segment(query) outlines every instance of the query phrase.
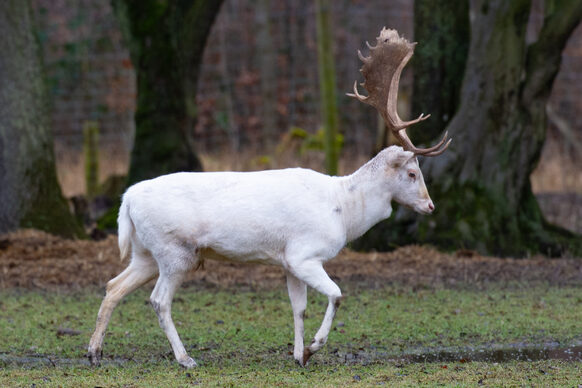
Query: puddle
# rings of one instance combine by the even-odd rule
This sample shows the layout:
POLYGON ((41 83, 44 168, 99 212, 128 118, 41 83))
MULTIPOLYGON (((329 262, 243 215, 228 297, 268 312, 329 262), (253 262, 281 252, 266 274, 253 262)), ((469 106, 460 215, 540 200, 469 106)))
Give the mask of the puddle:
POLYGON ((467 350, 446 350, 412 354, 408 354, 394 357, 394 359, 409 363, 452 362, 465 362, 476 361, 491 362, 528 361, 551 360, 578 361, 582 361, 582 345, 577 344, 569 347, 547 346, 516 346, 508 348, 483 349, 467 350))
MULTIPOLYGON (((90 363, 87 358, 76 359, 74 358, 65 358, 51 357, 44 355, 20 356, 14 356, 6 354, 0 354, 0 367, 13 366, 51 366, 53 367, 62 366, 81 365, 90 366, 90 363)), ((109 359, 107 360, 102 360, 101 364, 104 366, 118 366, 128 362, 124 359, 109 359)))
MULTIPOLYGON (((518 344, 502 346, 497 345, 481 348, 473 348, 455 349, 447 348, 436 350, 430 350, 426 349, 397 355, 390 355, 378 349, 344 353, 336 351, 336 355, 343 359, 340 363, 351 364, 367 364, 373 361, 380 362, 390 361, 403 363, 474 362, 493 362, 502 363, 512 361, 525 361, 558 360, 577 362, 582 361, 582 343, 577 343, 566 347, 560 346, 556 343, 541 345, 532 345, 518 344)), ((24 356, 15 356, 0 352, 0 367, 12 366, 33 367, 38 366, 53 367, 77 365, 90 366, 89 361, 85 358, 61 358, 39 354, 24 356)), ((128 359, 115 358, 102 360, 102 366, 118 366, 128 363, 128 359)), ((156 362, 151 359, 147 362, 156 362)))

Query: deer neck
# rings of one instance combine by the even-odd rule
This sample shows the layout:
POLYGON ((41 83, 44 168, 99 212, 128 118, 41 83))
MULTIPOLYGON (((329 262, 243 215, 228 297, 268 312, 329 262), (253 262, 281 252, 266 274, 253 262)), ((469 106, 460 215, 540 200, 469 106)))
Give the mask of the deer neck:
POLYGON ((377 176, 381 167, 378 160, 373 159, 351 175, 344 177, 340 180, 340 189, 338 197, 342 211, 344 225, 346 232, 347 241, 351 241, 361 236, 373 226, 391 215, 392 211, 391 203, 392 195, 387 184, 385 178, 380 180, 377 176))

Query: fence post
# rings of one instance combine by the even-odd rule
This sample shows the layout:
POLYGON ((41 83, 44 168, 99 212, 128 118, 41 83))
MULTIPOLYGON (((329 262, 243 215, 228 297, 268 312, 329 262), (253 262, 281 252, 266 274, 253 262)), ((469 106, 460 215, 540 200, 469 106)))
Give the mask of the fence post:
POLYGON ((83 124, 83 147, 85 172, 86 196, 89 201, 93 199, 97 194, 99 187, 99 179, 98 175, 99 171, 98 154, 99 123, 95 121, 85 121, 83 124))
POLYGON ((325 141, 324 139, 325 161, 327 173, 331 175, 337 175, 338 169, 338 156, 339 152, 337 144, 338 122, 338 117, 335 68, 333 55, 332 40, 332 33, 330 25, 329 16, 331 12, 331 6, 329 0, 316 0, 318 60, 320 94, 324 119, 325 141))

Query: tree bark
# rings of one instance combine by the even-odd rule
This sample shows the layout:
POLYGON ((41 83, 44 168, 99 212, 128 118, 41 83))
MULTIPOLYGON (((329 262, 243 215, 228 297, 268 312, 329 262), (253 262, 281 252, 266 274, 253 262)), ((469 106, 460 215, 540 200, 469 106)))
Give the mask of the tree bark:
POLYGON ((430 217, 421 217, 399 210, 393 223, 387 224, 369 234, 365 244, 376 243, 387 247, 386 241, 391 238, 397 244, 421 241, 449 249, 465 248, 474 249, 484 253, 508 256, 540 252, 552 256, 582 253, 582 238, 545 222, 531 189, 530 175, 538 162, 545 137, 546 121, 545 108, 567 39, 582 18, 582 2, 574 0, 547 3, 545 20, 538 41, 528 47, 524 39, 532 0, 478 0, 475 4, 471 43, 461 94, 459 110, 447 128, 454 140, 450 148, 443 155, 425 160, 423 167, 431 195, 436 204, 437 211, 430 217))
POLYGON ((39 45, 35 37, 30 0, 5 0, 0 3, 0 53, 0 100, 0 233, 19 228, 33 228, 68 237, 84 237, 84 232, 70 212, 66 201, 63 197, 57 180, 51 131, 48 122, 48 99, 43 77, 39 45))
POLYGON ((160 1, 156 0, 111 0, 130 48, 131 58, 136 70, 138 95, 137 109, 135 115, 136 130, 128 181, 132 183, 175 171, 194 171, 201 170, 202 166, 193 149, 192 130, 196 122, 196 93, 199 71, 206 40, 214 20, 223 1, 186 0, 160 1))
POLYGON ((417 144, 426 144, 437 137, 452 119, 458 108, 459 104, 461 87, 469 48, 470 39, 469 0, 414 0, 414 40, 420 43, 416 47, 411 63, 414 73, 414 79, 412 99, 412 111, 416 115, 423 113, 431 113, 431 118, 414 126, 409 129, 411 139, 417 144))

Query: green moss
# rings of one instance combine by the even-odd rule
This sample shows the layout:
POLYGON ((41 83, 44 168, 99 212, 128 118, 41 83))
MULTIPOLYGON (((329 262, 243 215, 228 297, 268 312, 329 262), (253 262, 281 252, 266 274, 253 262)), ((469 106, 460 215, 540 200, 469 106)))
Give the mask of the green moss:
POLYGON ((455 184, 444 192, 439 184, 431 186, 431 195, 435 198, 446 198, 437 203, 437 210, 432 216, 417 216, 410 212, 407 217, 393 218, 380 223, 353 245, 357 249, 367 249, 388 250, 400 246, 416 243, 428 243, 446 251, 461 249, 473 249, 485 254, 504 256, 525 257, 539 252, 549 256, 582 255, 582 239, 570 232, 549 224, 545 221, 535 198, 531 192, 524 195, 524 199, 518 207, 512 207, 502 192, 494 192, 490 189, 473 183, 455 184))
POLYGON ((55 167, 51 157, 48 162, 45 155, 40 155, 35 161, 31 163, 31 167, 26 173, 25 179, 34 182, 28 194, 27 202, 24 208, 25 212, 20 221, 20 228, 30 228, 39 229, 54 234, 70 238, 84 238, 86 235, 81 223, 74 217, 70 211, 66 200, 62 195, 57 179, 55 167))
POLYGON ((53 234, 69 238, 85 238, 86 234, 80 223, 70 212, 65 200, 62 197, 53 199, 39 199, 33 205, 33 209, 28 212, 21 220, 20 225, 21 228, 30 228, 42 230, 47 232, 53 234))
POLYGON ((120 205, 120 201, 117 201, 112 207, 108 209, 106 213, 100 218, 97 221, 97 228, 101 230, 115 232, 117 231, 117 219, 119 211, 120 205))
POLYGON ((455 186, 444 193, 439 192, 439 186, 433 188, 433 196, 437 198, 446 198, 446 201, 439 202, 438 213, 432 217, 425 217, 419 220, 418 235, 421 240, 427 240, 448 250, 462 248, 475 249, 489 253, 498 253, 507 248, 514 252, 518 252, 522 247, 519 241, 514 238, 520 232, 515 217, 515 212, 508 208, 507 203, 500 195, 496 195, 485 188, 472 184, 465 184, 460 186, 455 186), (511 247, 506 247, 504 242, 508 236, 512 236, 511 247))
POLYGON ((533 194, 526 195, 518 207, 512 207, 503 192, 496 192, 476 184, 467 183, 453 187, 445 192, 439 192, 439 186, 433 188, 434 196, 438 198, 446 198, 446 201, 441 201, 438 212, 434 217, 425 217, 420 220, 418 226, 418 236, 421 241, 430 243, 448 250, 463 248, 475 249, 483 253, 498 255, 523 257, 539 252, 552 256, 558 256, 568 253, 580 253, 580 244, 574 235, 550 226, 545 222, 533 194))

